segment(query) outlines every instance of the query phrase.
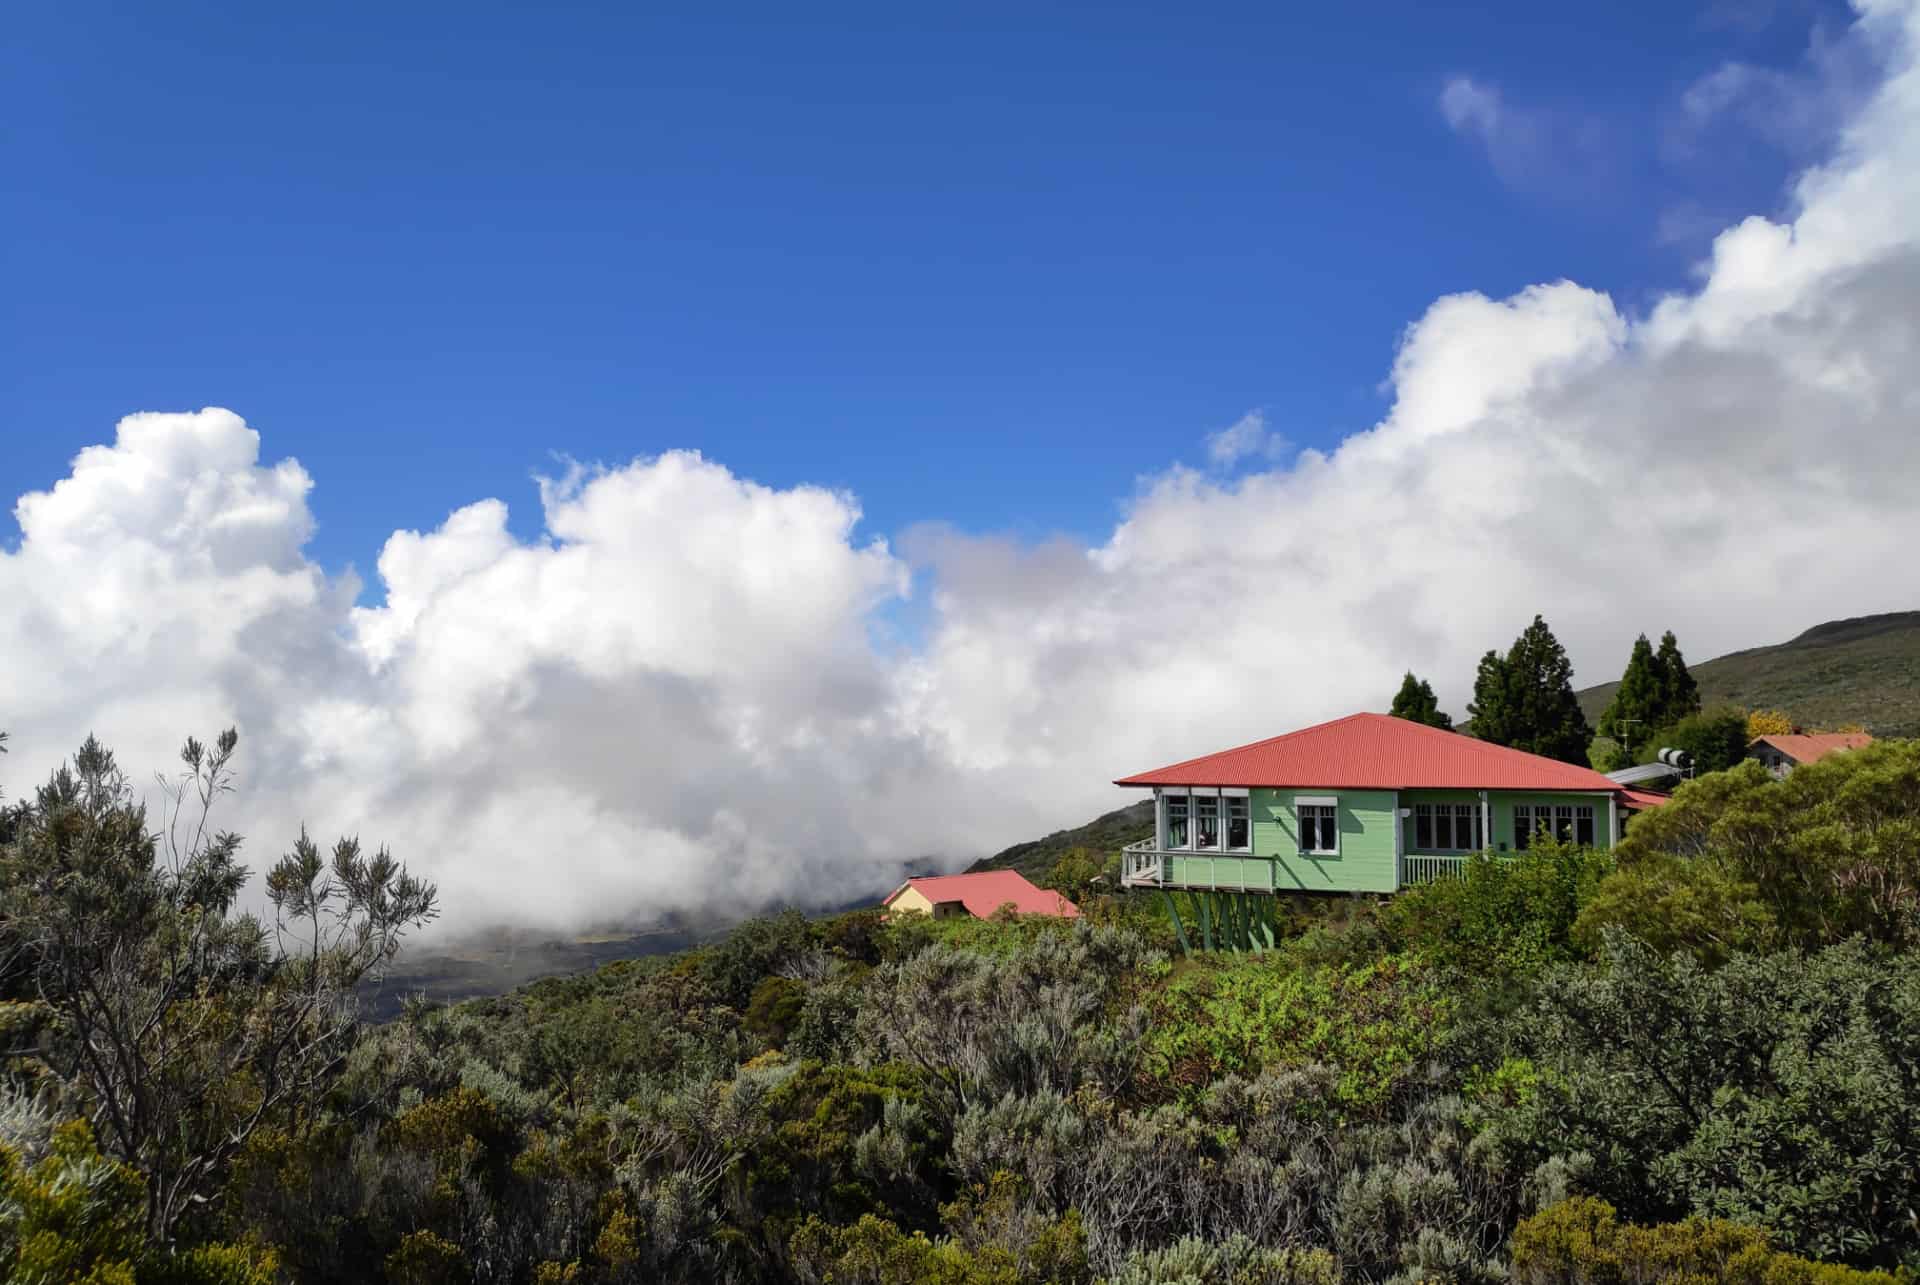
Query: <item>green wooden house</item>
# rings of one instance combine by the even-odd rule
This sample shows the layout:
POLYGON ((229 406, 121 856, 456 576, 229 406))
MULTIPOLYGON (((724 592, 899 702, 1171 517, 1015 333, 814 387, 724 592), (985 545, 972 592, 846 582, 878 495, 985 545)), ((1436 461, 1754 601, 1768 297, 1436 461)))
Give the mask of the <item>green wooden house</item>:
POLYGON ((1151 790, 1155 799, 1156 836, 1123 850, 1122 883, 1129 887, 1260 893, 1394 891, 1458 872, 1472 853, 1521 851, 1543 834, 1605 849, 1618 842, 1629 815, 1660 798, 1623 788, 1596 771, 1384 715, 1363 713, 1121 779, 1117 785, 1151 790))

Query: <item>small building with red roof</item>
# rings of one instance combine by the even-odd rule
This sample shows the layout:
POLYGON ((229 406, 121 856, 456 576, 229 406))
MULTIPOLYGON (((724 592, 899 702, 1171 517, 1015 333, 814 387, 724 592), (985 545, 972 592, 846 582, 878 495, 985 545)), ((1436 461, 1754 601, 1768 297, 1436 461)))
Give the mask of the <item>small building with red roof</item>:
POLYGON ((1389 892, 1458 872, 1472 852, 1519 852, 1545 836, 1606 849, 1620 839, 1623 811, 1651 805, 1644 791, 1632 798, 1612 780, 1590 769, 1386 715, 1362 713, 1122 778, 1115 784, 1153 792, 1156 835, 1123 851, 1122 883, 1127 886, 1242 892, 1389 892))
POLYGON ((1857 749, 1872 743, 1874 737, 1864 732, 1853 733, 1769 734, 1755 738, 1748 748, 1747 757, 1757 760, 1776 776, 1784 776, 1795 767, 1815 762, 1833 753, 1857 749))
POLYGON ((1016 913, 1075 918, 1080 914, 1074 903, 1055 891, 1039 888, 1014 870, 990 870, 947 876, 925 876, 909 878, 883 901, 883 907, 895 914, 920 913, 939 918, 968 914, 986 920, 1005 906, 1016 913))

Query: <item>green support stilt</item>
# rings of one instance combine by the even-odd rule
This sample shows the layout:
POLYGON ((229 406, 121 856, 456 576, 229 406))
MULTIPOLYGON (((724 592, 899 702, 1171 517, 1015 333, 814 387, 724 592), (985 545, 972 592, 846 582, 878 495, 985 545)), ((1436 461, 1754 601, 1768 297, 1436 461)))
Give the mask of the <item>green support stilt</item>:
POLYGON ((1172 923, 1183 957, 1191 958, 1192 951, 1187 934, 1176 904, 1176 894, 1162 889, 1160 895, 1172 923))
POLYGON ((1183 956, 1191 958, 1196 950, 1209 952, 1224 951, 1262 955, 1277 948, 1280 940, 1277 898, 1270 894, 1195 889, 1186 893, 1190 912, 1184 917, 1178 906, 1178 893, 1161 888, 1160 893, 1183 956), (1188 927, 1187 918, 1193 919, 1193 931, 1188 927))

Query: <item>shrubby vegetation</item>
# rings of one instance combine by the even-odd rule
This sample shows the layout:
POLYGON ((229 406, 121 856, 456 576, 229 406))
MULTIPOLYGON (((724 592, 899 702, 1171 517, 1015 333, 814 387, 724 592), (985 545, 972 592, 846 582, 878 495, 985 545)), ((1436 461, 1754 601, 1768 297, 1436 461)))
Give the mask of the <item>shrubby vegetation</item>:
POLYGON ((1104 893, 1095 854, 1067 853, 1057 879, 1085 897, 1082 921, 760 917, 703 949, 618 964, 456 1006, 417 1005, 378 1028, 354 1022, 351 993, 432 910, 432 893, 384 855, 297 840, 270 877, 272 924, 237 913, 239 839, 201 829, 235 747, 189 747, 178 800, 192 825, 144 816, 98 745, 0 820, 0 976, 10 1078, 0 1102, 0 1262, 9 1281, 610 1283, 638 1281, 1308 1283, 1343 1281, 1892 1281, 1920 1263, 1920 745, 1889 742, 1774 779, 1752 767, 1701 777, 1635 825, 1616 854, 1546 843, 1388 901, 1351 897, 1287 905, 1276 950, 1180 959, 1157 898, 1104 893))

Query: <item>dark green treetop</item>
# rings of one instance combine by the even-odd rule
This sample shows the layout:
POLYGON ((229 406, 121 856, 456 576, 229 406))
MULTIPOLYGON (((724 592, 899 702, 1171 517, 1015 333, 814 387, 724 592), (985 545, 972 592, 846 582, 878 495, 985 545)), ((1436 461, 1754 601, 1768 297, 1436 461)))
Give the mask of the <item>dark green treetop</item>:
POLYGON ((1661 686, 1661 712, 1663 721, 1675 721, 1700 711, 1702 706, 1698 683, 1692 676, 1678 645, 1675 634, 1670 630, 1664 633, 1655 659, 1661 686))
POLYGON ((1584 766, 1592 732, 1573 692, 1571 662, 1542 616, 1536 616, 1503 658, 1490 651, 1481 659, 1470 710, 1473 735, 1481 739, 1584 766))
POLYGON ((1598 734, 1616 740, 1629 756, 1636 754, 1655 729, 1668 721, 1665 711, 1665 674, 1645 633, 1636 639, 1618 688, 1599 720, 1598 734))
POLYGON ((1448 730, 1453 728, 1451 716, 1439 709, 1436 696, 1429 682, 1419 679, 1410 671, 1405 674, 1402 685, 1394 698, 1389 712, 1391 716, 1448 730))

